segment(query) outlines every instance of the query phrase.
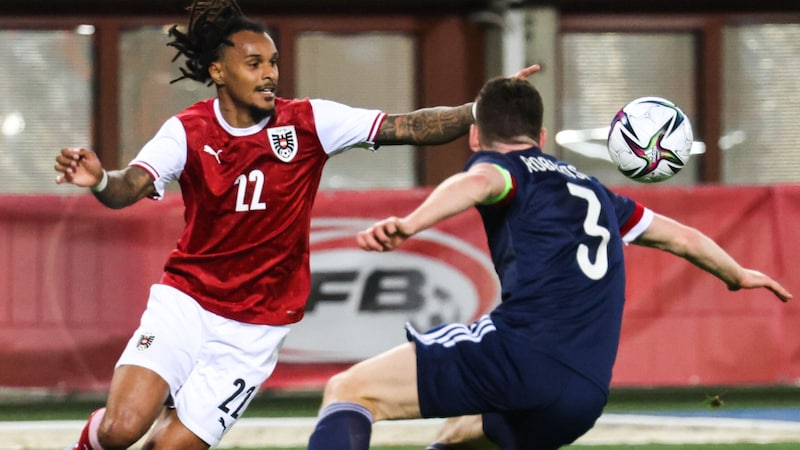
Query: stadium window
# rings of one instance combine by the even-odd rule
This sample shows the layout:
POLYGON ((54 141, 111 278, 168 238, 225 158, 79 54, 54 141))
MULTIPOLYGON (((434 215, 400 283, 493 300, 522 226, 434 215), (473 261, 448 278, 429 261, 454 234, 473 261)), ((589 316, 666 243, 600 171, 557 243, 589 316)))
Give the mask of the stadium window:
MULTIPOLYGON (((121 165, 126 165, 136 156, 141 148, 157 131, 167 119, 193 103, 216 95, 215 89, 191 80, 184 80, 170 85, 170 81, 180 77, 179 62, 170 63, 176 52, 174 48, 166 46, 170 39, 167 33, 170 25, 152 25, 126 29, 120 33, 119 48, 119 55, 136 55, 136 58, 119 57, 119 75, 120 79, 119 110, 119 161, 121 165)), ((179 190, 179 183, 171 183, 168 189, 179 190)))
MULTIPOLYGON (((696 119, 695 106, 695 36, 689 32, 566 32, 561 35, 562 92, 560 110, 560 130, 569 130, 573 133, 570 138, 562 134, 553 136, 559 147, 560 157, 611 185, 638 184, 624 176, 606 158, 606 138, 608 126, 618 110, 633 99, 646 96, 656 96, 668 99, 678 105, 691 120, 696 119)), ((671 180, 670 184, 690 185, 696 183, 699 164, 690 163, 671 180)))
MULTIPOLYGON (((352 34, 342 34, 323 32, 306 32, 299 35, 297 40, 296 91, 298 97, 323 98, 338 101, 352 106, 381 109, 387 112, 401 112, 414 110, 414 42, 412 37, 401 33, 367 32, 352 34), (352 67, 365 67, 369 70, 353 70, 352 67)), ((413 146, 396 146, 387 151, 369 152, 365 150, 354 149, 333 158, 326 164, 321 183, 321 189, 411 188, 416 185, 413 146)))
POLYGON ((723 32, 724 90, 722 112, 722 127, 720 146, 723 155, 722 164, 722 176, 724 184, 759 184, 800 181, 800 154, 796 143, 800 140, 800 131, 796 124, 796 116, 800 106, 800 79, 797 75, 800 70, 800 24, 755 24, 726 26, 723 32))
POLYGON ((68 30, 0 30, 0 60, 5 61, 0 67, 0 98, 4 99, 0 105, 0 194, 73 193, 77 191, 55 183, 54 158, 57 151, 63 147, 91 145, 92 80, 93 70, 91 26, 83 26, 68 30))

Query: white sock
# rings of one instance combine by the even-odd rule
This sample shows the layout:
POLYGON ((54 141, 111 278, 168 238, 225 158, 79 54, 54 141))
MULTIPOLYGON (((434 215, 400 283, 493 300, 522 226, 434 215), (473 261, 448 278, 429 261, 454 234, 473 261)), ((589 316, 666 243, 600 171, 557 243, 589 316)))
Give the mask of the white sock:
POLYGON ((97 435, 97 431, 104 416, 106 411, 106 407, 99 409, 91 416, 89 423, 88 437, 93 450, 104 450, 103 448, 99 443, 97 435))

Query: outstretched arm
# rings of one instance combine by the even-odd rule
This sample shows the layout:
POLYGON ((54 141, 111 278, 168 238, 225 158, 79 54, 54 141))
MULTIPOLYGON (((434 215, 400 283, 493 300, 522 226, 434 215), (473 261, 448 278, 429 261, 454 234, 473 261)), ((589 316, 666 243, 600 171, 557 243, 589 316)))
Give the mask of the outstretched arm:
POLYGON ((436 187, 421 205, 404 218, 390 217, 376 223, 368 229, 358 233, 356 239, 359 246, 364 250, 379 251, 390 251, 395 249, 407 239, 445 219, 502 194, 506 189, 506 179, 499 169, 491 164, 481 163, 471 167, 469 171, 451 176, 436 187))
POLYGON ((775 280, 760 272, 742 267, 737 261, 709 237, 698 230, 687 226, 667 217, 656 214, 652 223, 634 242, 636 244, 661 249, 686 259, 702 269, 722 280, 733 291, 741 289, 766 288, 773 292, 780 300, 785 302, 792 298, 791 294, 775 280))
MULTIPOLYGON (((389 114, 382 123, 376 138, 376 145, 396 145, 400 144, 421 145, 435 145, 447 143, 465 135, 474 121, 472 113, 472 102, 460 106, 450 107, 445 106, 426 108, 403 114, 389 114)), ((540 70, 540 66, 536 64, 523 69, 510 77, 524 79, 540 70)))
POLYGON ((62 149, 56 158, 55 170, 60 173, 56 179, 56 184, 69 183, 82 187, 92 188, 92 192, 99 201, 110 208, 119 209, 130 205, 155 192, 155 187, 149 174, 141 168, 134 166, 130 166, 123 169, 105 172, 97 156, 93 151, 84 149, 62 149))
POLYGON ((391 114, 387 115, 380 127, 376 140, 376 145, 397 145, 401 144, 422 145, 434 145, 443 144, 454 140, 466 134, 473 121, 471 109, 472 102, 456 107, 438 107, 426 108, 403 114, 391 114))

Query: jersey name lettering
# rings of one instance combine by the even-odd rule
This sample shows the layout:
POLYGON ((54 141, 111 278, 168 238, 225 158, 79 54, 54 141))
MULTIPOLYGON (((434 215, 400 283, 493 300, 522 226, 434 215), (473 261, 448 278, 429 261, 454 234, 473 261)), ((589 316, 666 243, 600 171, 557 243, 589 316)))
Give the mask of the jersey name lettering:
POLYGON ((551 171, 560 173, 571 178, 584 180, 589 178, 588 176, 580 172, 573 165, 556 164, 552 161, 542 156, 530 157, 531 156, 520 155, 520 158, 530 173, 551 171))

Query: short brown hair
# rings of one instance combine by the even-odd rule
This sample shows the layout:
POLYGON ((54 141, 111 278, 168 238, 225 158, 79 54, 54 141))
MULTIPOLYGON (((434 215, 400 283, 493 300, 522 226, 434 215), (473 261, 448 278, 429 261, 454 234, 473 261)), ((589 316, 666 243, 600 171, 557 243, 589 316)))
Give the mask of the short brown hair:
POLYGON ((476 123, 484 139, 493 142, 508 142, 519 136, 528 136, 535 140, 539 139, 543 118, 543 105, 541 95, 532 84, 525 80, 510 78, 495 78, 486 82, 478 94, 476 101, 476 123))

